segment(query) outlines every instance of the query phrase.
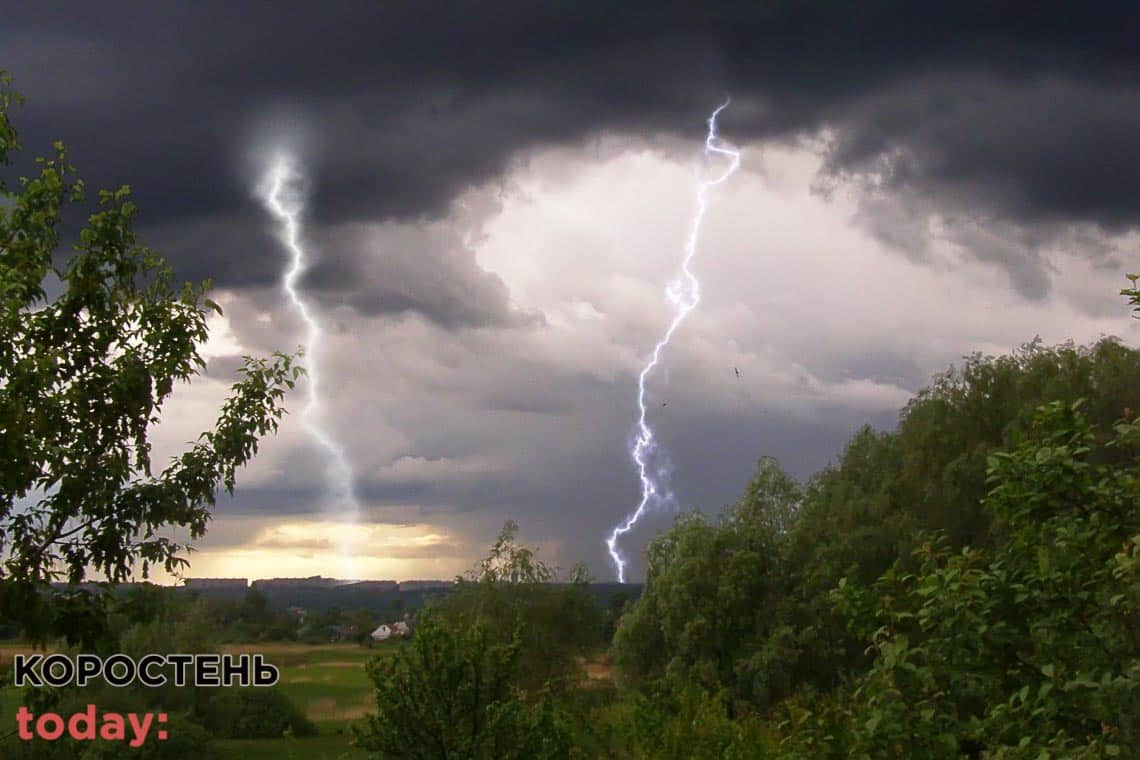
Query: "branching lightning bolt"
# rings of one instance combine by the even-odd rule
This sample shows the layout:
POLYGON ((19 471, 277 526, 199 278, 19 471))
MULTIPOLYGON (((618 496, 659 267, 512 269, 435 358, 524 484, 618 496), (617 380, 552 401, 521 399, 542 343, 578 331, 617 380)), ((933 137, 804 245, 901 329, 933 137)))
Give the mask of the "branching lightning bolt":
POLYGON ((281 156, 274 161, 267 176, 263 201, 266 207, 281 225, 281 238, 291 257, 290 265, 283 277, 282 285, 294 308, 305 323, 307 331, 303 350, 307 360, 307 401, 301 416, 302 426, 329 456, 328 484, 338 504, 356 520, 359 510, 354 490, 354 477, 345 452, 328 431, 317 421, 320 387, 316 352, 321 336, 321 331, 318 323, 297 291, 297 279, 306 267, 306 255, 300 239, 299 215, 302 209, 298 193, 290 191, 290 186, 301 179, 289 157, 281 156))
POLYGON ((716 128, 716 118, 729 104, 731 100, 727 100, 712 112, 707 121, 708 129, 705 145, 705 156, 722 156, 731 160, 728 169, 714 179, 699 182, 696 195, 696 208, 684 249, 682 276, 668 285, 666 295, 675 308, 674 317, 663 336, 655 346, 650 359, 638 376, 638 401, 639 415, 636 437, 631 448, 631 456, 637 468, 641 484, 641 498, 637 508, 612 530, 605 543, 617 572, 618 582, 624 583, 626 561, 618 547, 618 539, 631 530, 653 501, 661 497, 661 486, 648 467, 649 457, 656 448, 654 434, 647 421, 646 380, 660 360, 663 351, 684 319, 699 304, 700 294, 699 283, 690 266, 695 255, 701 226, 707 207, 706 196, 709 189, 724 182, 740 167, 740 153, 719 139, 716 128))

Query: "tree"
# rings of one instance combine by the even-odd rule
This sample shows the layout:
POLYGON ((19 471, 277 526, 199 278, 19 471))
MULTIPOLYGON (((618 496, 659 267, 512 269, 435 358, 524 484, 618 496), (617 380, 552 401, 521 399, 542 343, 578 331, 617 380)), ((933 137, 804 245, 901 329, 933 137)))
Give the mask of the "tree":
POLYGON ((788 577, 783 560, 788 529, 803 492, 772 458, 761 459, 753 478, 742 497, 714 523, 697 513, 680 518, 674 527, 654 540, 647 551, 648 565, 644 594, 622 618, 614 639, 615 661, 626 684, 651 686, 663 683, 675 691, 695 683, 713 692, 726 689, 732 698, 766 703, 782 696, 790 687, 786 669, 789 659, 782 650, 780 629, 782 600, 788 596, 788 577))
POLYGON ((536 550, 519 544, 517 540, 518 524, 513 521, 507 521, 487 556, 479 562, 474 570, 468 573, 468 579, 490 584, 499 583, 528 584, 548 583, 554 579, 556 572, 537 557, 536 550))
POLYGON ((497 643, 505 645, 517 635, 521 653, 517 680, 521 688, 536 690, 559 681, 574 681, 582 674, 577 658, 601 646, 604 627, 603 611, 589 592, 584 567, 578 564, 570 571, 570 584, 555 584, 559 572, 540 558, 538 550, 521 544, 517 539, 518 525, 508 520, 485 558, 477 563, 466 579, 459 578, 454 592, 432 604, 434 614, 448 625, 461 630, 484 625, 497 643))
POLYGON ((1001 529, 998 545, 954 551, 942 533, 929 534, 916 551, 918 570, 909 574, 900 562, 870 587, 843 582, 835 595, 856 628, 871 639, 876 661, 850 691, 812 716, 802 717, 784 744, 792 757, 934 757, 966 755, 992 757, 1136 757, 1140 751, 1140 514, 1139 422, 1123 418, 1105 441, 1082 414, 1081 405, 1054 402, 1041 407, 1027 435, 1007 449, 989 456, 986 510, 1001 529), (1107 463, 1102 447, 1127 458, 1129 465, 1107 463))
MULTIPOLYGON (((757 505, 714 523, 699 514, 687 516, 649 545, 646 592, 623 616, 615 636, 615 660, 623 682, 632 686, 695 681, 760 707, 807 687, 827 692, 872 665, 863 632, 854 632, 829 595, 842 577, 867 587, 901 558, 905 569, 914 571, 924 531, 940 531, 950 548, 999 546, 1009 528, 984 507, 988 455, 1014 445, 1032 427, 1035 409, 1045 402, 1086 400, 1081 410, 1091 424, 1096 445, 1090 455, 1098 466, 1129 465, 1129 452, 1107 444, 1114 420, 1140 406, 1140 352, 1109 337, 1090 346, 1029 344, 1005 357, 969 356, 964 365, 941 374, 905 407, 897 431, 859 430, 836 463, 813 477, 800 492, 780 485, 774 466, 766 479, 758 477, 743 500, 757 505), (782 497, 756 499, 768 491, 782 497)), ((1140 312, 1140 292, 1134 292, 1133 303, 1140 312)))
MULTIPOLYGON (((124 580, 140 565, 144 579, 153 565, 174 573, 186 564, 184 545, 163 534, 172 529, 186 529, 191 541, 203 536, 218 490, 233 491, 237 471, 257 452, 259 439, 274 432, 284 412, 283 399, 301 372, 290 357, 276 353, 271 360, 248 357, 213 427, 161 471, 152 470, 148 427, 157 421, 176 384, 189 381, 205 367, 198 348, 208 337, 207 317, 221 308, 204 296, 210 284, 173 288, 171 268, 155 253, 137 244, 131 222, 136 210, 127 187, 99 193, 98 209, 88 217, 72 253, 59 251, 67 209, 82 206, 85 190, 59 142, 52 158, 38 160, 38 174, 11 188, 0 182, 0 550, 0 611, 14 617, 29 616, 38 599, 36 588, 60 576, 75 584, 93 570, 113 582, 124 580)), ((7 112, 18 100, 5 77, 0 85, 0 165, 7 165, 20 146, 7 112)))
POLYGON ((1140 320, 1140 288, 1136 287, 1140 279, 1140 275, 1130 274, 1127 277, 1131 283, 1132 287, 1121 290, 1121 295, 1127 296, 1129 300, 1129 304, 1133 307, 1133 317, 1140 320))
POLYGON ((550 704, 540 699, 535 706, 527 704, 517 686, 521 643, 517 636, 502 644, 484 623, 458 628, 429 613, 421 619, 411 643, 393 654, 372 659, 367 670, 375 686, 378 714, 369 718, 364 729, 357 732, 360 746, 381 756, 395 758, 468 758, 475 760, 506 758, 548 758, 568 756, 569 741, 554 720, 550 704))
POLYGON ((360 735, 362 746, 386 757, 539 758, 569 757, 568 714, 563 700, 583 677, 577 658, 599 645, 603 622, 601 610, 586 588, 586 578, 580 566, 571 571, 570 584, 555 584, 556 571, 538 557, 538 552, 517 542, 518 525, 508 521, 489 552, 451 594, 428 605, 417 616, 413 640, 392 653, 375 659, 369 666, 379 712, 360 735))
POLYGON ((1082 411, 1092 426, 1097 443, 1093 455, 1099 464, 1127 464, 1128 453, 1102 444, 1110 437, 1113 423, 1130 409, 1140 409, 1140 352, 1110 337, 1089 346, 1062 345, 1046 347, 1035 341, 1003 357, 970 356, 963 365, 939 375, 907 404, 895 432, 861 431, 853 437, 836 464, 813 476, 790 534, 788 567, 794 578, 787 606, 792 647, 782 647, 794 657, 795 680, 826 691, 869 666, 865 642, 850 633, 828 596, 842 577, 869 586, 900 557, 911 571, 922 531, 940 531, 952 549, 1000 544, 1004 527, 993 523, 993 512, 984 508, 988 455, 1012 446, 1032 426, 1036 409, 1044 403, 1085 401, 1082 411))

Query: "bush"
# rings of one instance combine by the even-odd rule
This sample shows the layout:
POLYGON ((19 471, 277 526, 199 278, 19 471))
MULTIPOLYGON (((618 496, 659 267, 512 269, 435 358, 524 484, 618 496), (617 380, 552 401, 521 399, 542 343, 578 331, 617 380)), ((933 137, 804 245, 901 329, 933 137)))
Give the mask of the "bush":
POLYGON ((91 744, 85 752, 77 756, 84 760, 117 760, 121 758, 138 758, 138 760, 221 760, 222 756, 206 729, 181 715, 170 715, 166 728, 168 739, 161 741, 151 738, 143 746, 136 749, 124 748, 121 742, 109 742, 97 741, 91 744))
POLYGON ((246 738, 255 739, 280 737, 287 731, 296 736, 311 736, 317 733, 316 727, 286 695, 278 689, 254 687, 242 688, 235 687, 218 691, 207 700, 196 718, 218 738, 246 738))
POLYGON ((516 677, 519 688, 534 691, 559 682, 576 680, 581 673, 578 659, 603 647, 604 610, 588 591, 588 578, 580 566, 570 573, 570 583, 554 584, 556 572, 537 557, 537 551, 520 545, 516 540, 517 525, 508 521, 488 555, 466 579, 461 579, 449 595, 431 604, 431 613, 439 623, 458 631, 481 626, 496 644, 519 647, 516 677))
POLYGON ((357 731, 361 746, 384 757, 422 758, 459 757, 475 760, 569 757, 569 739, 553 701, 546 695, 529 704, 518 689, 520 640, 517 635, 509 645, 499 644, 483 625, 461 628, 445 624, 429 613, 422 618, 413 640, 393 655, 372 660, 367 669, 375 686, 378 715, 370 717, 365 727, 357 731))
POLYGON ((666 758, 720 758, 724 760, 758 760, 769 757, 775 740, 768 735, 762 722, 753 717, 729 718, 726 698, 708 692, 695 685, 676 692, 659 692, 649 695, 639 693, 631 694, 627 699, 595 712, 592 731, 603 748, 593 755, 617 759, 666 758))

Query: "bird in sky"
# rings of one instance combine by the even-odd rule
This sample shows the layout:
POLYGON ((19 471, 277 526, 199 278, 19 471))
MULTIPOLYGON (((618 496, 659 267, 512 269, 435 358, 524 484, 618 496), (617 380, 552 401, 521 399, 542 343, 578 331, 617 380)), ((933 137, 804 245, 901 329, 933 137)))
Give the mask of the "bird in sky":
POLYGON ((740 373, 739 369, 734 367, 736 377, 739 378, 741 377, 741 373, 740 373))

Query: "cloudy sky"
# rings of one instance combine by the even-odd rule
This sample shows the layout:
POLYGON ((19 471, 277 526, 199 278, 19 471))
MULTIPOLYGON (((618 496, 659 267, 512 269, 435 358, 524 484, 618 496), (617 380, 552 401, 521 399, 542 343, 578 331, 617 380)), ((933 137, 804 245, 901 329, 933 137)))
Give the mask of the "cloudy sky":
MULTIPOLYGON (((905 401, 934 374, 973 351, 1002 352, 1040 335, 1047 342, 1138 336, 1117 293, 1135 268, 1140 214, 1140 13, 1136 4, 960 3, 752 4, 572 3, 310 3, 95 3, 3 4, 0 60, 28 101, 13 115, 28 155, 61 138, 90 185, 133 185, 142 237, 189 279, 212 278, 226 317, 214 321, 208 376, 181 390, 154 436, 159 460, 174 454, 212 419, 242 354, 292 350, 304 340, 304 328, 280 287, 287 256, 255 191, 274 150, 292 150, 306 173, 305 243, 313 263, 298 283, 325 333, 317 357, 324 395, 319 420, 339 439, 354 469, 361 516, 355 526, 327 506, 326 459, 300 424, 304 387, 291 398, 292 415, 240 479, 236 497, 222 501, 194 559, 192 575, 330 575, 385 578, 448 577, 469 567, 510 517, 561 567, 585 560, 598 578, 613 578, 602 538, 640 496, 627 448, 634 425, 637 374, 672 313, 663 291, 678 270, 700 170, 706 116, 730 95, 719 129, 742 153, 741 171, 713 191, 694 266, 703 294, 649 381, 650 418, 669 453, 678 508, 716 511, 741 492, 758 457, 772 454, 801 479, 829 463, 859 425, 891 426, 905 401)), ((673 516, 657 512, 624 540, 637 578, 639 551, 673 516)))

